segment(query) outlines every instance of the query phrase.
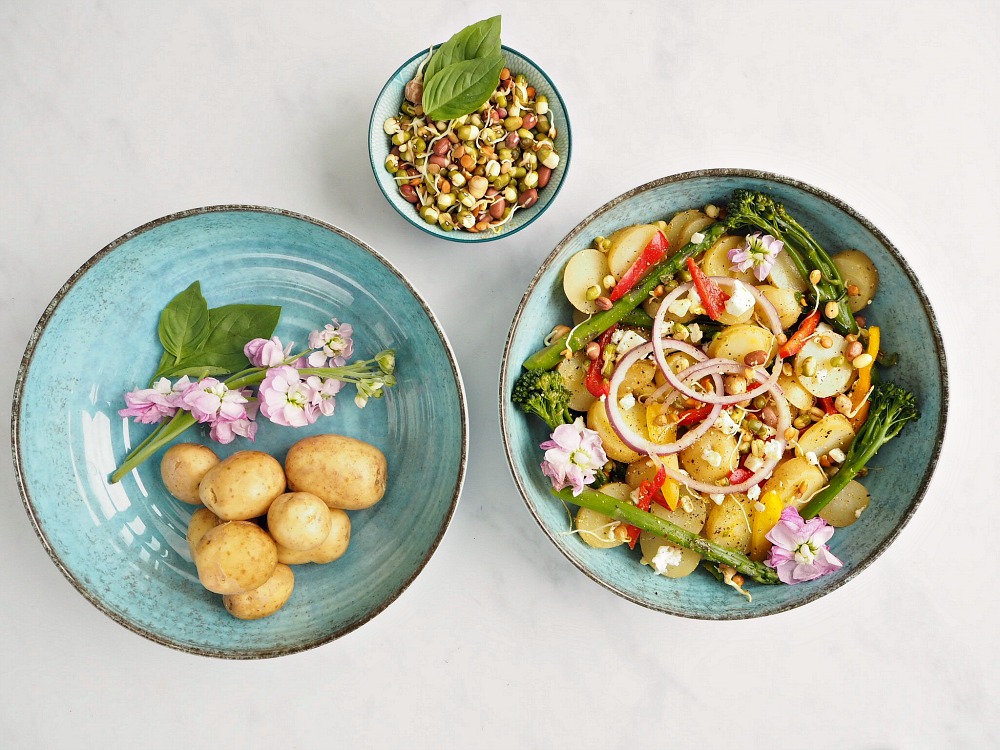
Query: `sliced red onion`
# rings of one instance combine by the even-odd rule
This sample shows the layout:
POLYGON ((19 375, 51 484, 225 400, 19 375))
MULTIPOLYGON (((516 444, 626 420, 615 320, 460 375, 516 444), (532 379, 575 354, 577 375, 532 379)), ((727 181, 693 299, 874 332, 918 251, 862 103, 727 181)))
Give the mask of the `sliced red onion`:
MULTIPOLYGON (((671 370, 667 363, 664 348, 673 341, 664 337, 665 314, 669 305, 694 286, 690 281, 672 290, 662 301, 654 318, 651 334, 654 357, 669 384, 676 390, 685 395, 705 403, 721 405, 733 405, 755 397, 769 391, 776 382, 781 373, 782 361, 780 357, 776 357, 771 375, 765 379, 757 378, 762 384, 741 394, 725 395, 718 386, 715 394, 703 393, 696 391, 684 384, 683 380, 671 370)), ((762 310, 764 321, 776 337, 782 333, 779 317, 772 303, 768 300, 753 286, 744 284, 762 310)), ((738 280, 727 277, 714 276, 709 278, 723 287, 734 289, 738 280)))
MULTIPOLYGON (((648 355, 653 348, 653 344, 648 342, 632 348, 622 357, 616 366, 609 384, 609 394, 605 402, 606 409, 611 427, 626 446, 639 453, 662 455, 674 454, 689 446, 711 428, 722 409, 721 405, 715 405, 703 422, 686 433, 678 440, 667 444, 654 443, 633 430, 626 424, 618 403, 617 392, 628 370, 632 364, 648 355)), ((701 359, 705 359, 705 355, 696 348, 683 342, 667 341, 665 345, 676 348, 701 359)), ((715 375, 716 388, 721 388, 721 378, 715 375)))

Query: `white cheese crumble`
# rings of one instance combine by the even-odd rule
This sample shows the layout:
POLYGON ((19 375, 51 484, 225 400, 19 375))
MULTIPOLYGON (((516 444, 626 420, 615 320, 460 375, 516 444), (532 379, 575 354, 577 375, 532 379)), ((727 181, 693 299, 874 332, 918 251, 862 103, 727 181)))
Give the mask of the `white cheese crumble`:
POLYGON ((761 488, 757 485, 753 485, 746 493, 748 498, 752 501, 756 501, 760 497, 761 493, 761 488))
POLYGON ((682 298, 678 298, 670 303, 667 308, 667 312, 676 317, 680 318, 686 316, 690 309, 692 304, 690 299, 682 298))
POLYGON ((691 244, 699 244, 704 241, 705 237, 704 233, 700 232, 695 232, 690 239, 691 244))
POLYGON ((616 350, 616 354, 620 356, 626 353, 637 346, 644 344, 647 340, 643 337, 635 332, 630 330, 625 330, 617 343, 616 350))
POLYGON ((804 455, 808 463, 816 466, 820 466, 818 458, 814 452, 808 450, 804 455))
POLYGON ((635 406, 636 402, 634 395, 630 392, 623 397, 619 400, 619 405, 622 410, 628 410, 635 406))
MULTIPOLYGON (((754 473, 760 470, 764 465, 764 460, 761 458, 750 454, 745 460, 744 464, 746 469, 754 473)), ((765 445, 765 451, 766 449, 766 443, 765 445)))
POLYGON ((695 323, 688 326, 689 334, 689 338, 692 343, 697 344, 702 340, 703 336, 703 332, 698 324, 695 323))
POLYGON ((722 410, 714 425, 714 428, 719 430, 725 434, 729 435, 733 435, 739 430, 739 426, 732 418, 728 410, 722 410))
POLYGON ((675 566, 679 565, 682 559, 682 552, 679 547, 672 545, 661 545, 657 550, 656 554, 650 562, 653 568, 657 574, 662 575, 666 573, 669 567, 675 566))
POLYGON ((765 441, 764 448, 764 459, 779 461, 783 453, 782 447, 779 441, 773 440, 765 441))
POLYGON ((828 455, 832 461, 838 463, 842 463, 846 458, 846 456, 842 450, 838 448, 834 448, 829 451, 828 455))
POLYGON ((720 505, 724 502, 725 498, 725 494, 710 494, 710 498, 716 505, 720 505))
POLYGON ((695 315, 705 314, 705 311, 700 296, 693 285, 688 294, 688 297, 690 304, 689 312, 695 315))
POLYGON ((706 448, 702 454, 702 458, 711 466, 715 468, 721 466, 722 460, 722 455, 710 448, 706 448))
POLYGON ((737 318, 742 316, 747 312, 753 309, 755 304, 755 299, 746 287, 740 281, 734 281, 731 295, 724 306, 727 313, 737 318))
POLYGON ((767 509, 764 503, 758 501, 754 503, 754 510, 759 513, 763 512, 767 509))

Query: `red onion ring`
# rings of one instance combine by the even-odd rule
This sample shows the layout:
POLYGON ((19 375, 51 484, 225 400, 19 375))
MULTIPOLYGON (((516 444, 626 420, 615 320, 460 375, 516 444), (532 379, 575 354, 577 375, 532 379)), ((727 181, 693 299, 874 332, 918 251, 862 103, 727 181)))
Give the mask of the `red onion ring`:
MULTIPOLYGON (((693 282, 687 282, 672 290, 662 301, 654 318, 651 334, 652 341, 655 345, 653 351, 657 363, 669 384, 682 394, 705 403, 724 405, 732 405, 755 397, 769 391, 776 382, 781 373, 782 359, 776 356, 771 375, 763 380, 757 378, 762 384, 742 394, 725 395, 721 393, 722 389, 717 387, 717 394, 700 393, 690 388, 669 368, 663 351, 665 339, 663 329, 667 307, 682 295, 693 287, 693 282)), ((782 330, 777 312, 772 303, 751 285, 742 284, 748 289, 763 312, 764 321, 775 336, 781 334, 782 330)), ((732 290, 739 281, 728 277, 708 277, 713 281, 732 290)))
MULTIPOLYGON (((667 455, 676 453, 691 445, 713 425, 722 409, 722 405, 716 404, 702 423, 690 430, 678 440, 667 444, 655 443, 641 436, 627 425, 621 412, 617 397, 618 390, 628 370, 634 362, 648 355, 654 347, 650 341, 630 349, 619 361, 612 375, 609 385, 609 394, 605 401, 606 410, 611 427, 625 445, 636 452, 655 455, 667 455)), ((683 342, 668 341, 664 344, 676 348, 700 359, 705 359, 705 355, 694 347, 683 342)), ((716 374, 714 378, 717 388, 721 388, 721 379, 716 374)))

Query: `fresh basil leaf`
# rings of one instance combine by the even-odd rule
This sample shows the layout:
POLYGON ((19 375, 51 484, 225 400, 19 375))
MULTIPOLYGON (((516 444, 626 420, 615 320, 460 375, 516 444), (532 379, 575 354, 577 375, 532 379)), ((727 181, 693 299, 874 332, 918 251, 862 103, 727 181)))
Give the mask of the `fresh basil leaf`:
POLYGON ((505 63, 503 54, 497 53, 489 56, 450 64, 425 83, 423 95, 423 106, 429 118, 435 120, 446 120, 456 118, 474 111, 489 99, 499 82, 500 73, 505 63))
MULTIPOLYGON (((501 27, 501 16, 498 15, 473 24, 459 31, 433 53, 424 72, 424 84, 446 67, 457 62, 484 57, 500 53, 501 49, 500 35, 501 27)), ((431 111, 427 108, 425 99, 424 104, 425 111, 431 111)))
POLYGON ((180 366, 167 372, 163 375, 172 379, 187 376, 195 380, 199 380, 203 378, 221 375, 226 375, 234 371, 227 367, 223 367, 208 365, 200 365, 196 366, 180 366))
POLYGON ((173 298, 161 314, 158 329, 159 339, 165 351, 177 361, 185 357, 202 346, 208 338, 210 322, 208 305, 200 290, 200 281, 195 281, 186 289, 173 298))
POLYGON ((281 310, 280 306, 237 304, 232 304, 209 310, 209 323, 210 333, 199 353, 207 355, 236 354, 243 358, 244 366, 247 361, 242 350, 248 341, 257 338, 271 338, 278 322, 281 310))

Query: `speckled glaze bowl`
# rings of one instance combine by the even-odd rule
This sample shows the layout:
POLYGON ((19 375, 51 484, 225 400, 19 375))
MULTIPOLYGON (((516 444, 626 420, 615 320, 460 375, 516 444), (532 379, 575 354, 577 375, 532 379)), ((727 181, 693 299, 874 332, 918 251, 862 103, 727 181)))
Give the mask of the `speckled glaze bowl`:
POLYGON ((723 620, 757 617, 795 608, 839 588, 874 561, 886 549, 914 513, 926 491, 937 460, 945 428, 948 392, 944 348, 932 309, 918 281, 900 253, 881 232, 857 212, 827 193, 792 179, 762 172, 732 169, 713 169, 681 174, 642 185, 607 203, 577 225, 547 258, 529 286, 511 326, 503 358, 499 406, 506 453, 513 477, 532 515, 559 550, 584 574, 628 600, 662 612, 693 618, 723 620), (592 549, 570 533, 566 508, 550 494, 550 483, 540 470, 542 455, 539 444, 547 438, 547 428, 539 419, 527 416, 510 402, 511 387, 521 371, 521 363, 537 349, 554 324, 569 321, 572 311, 562 292, 562 270, 568 259, 598 236, 606 236, 622 226, 669 218, 675 211, 713 203, 724 205, 734 188, 760 189, 779 198, 829 252, 851 247, 863 250, 877 263, 881 287, 865 318, 880 326, 886 347, 901 354, 901 363, 883 375, 916 393, 922 417, 880 451, 864 481, 874 499, 856 524, 835 533, 830 549, 846 564, 838 572, 814 581, 794 585, 752 586, 752 604, 700 569, 686 578, 672 580, 652 574, 625 545, 609 550, 592 549))
POLYGON ((42 544, 61 571, 84 596, 112 619, 155 642, 193 653, 230 658, 274 657, 318 646, 361 626, 395 600, 418 574, 440 542, 458 502, 466 465, 467 413, 461 376, 447 339, 423 299, 390 263, 359 241, 333 226, 288 211, 247 206, 219 206, 188 211, 153 221, 117 239, 90 259, 61 289, 42 316, 26 349, 16 387, 11 419, 15 467, 24 504, 42 544), (333 414, 306 428, 292 429, 261 420, 255 444, 239 438, 226 447, 210 442, 198 427, 186 432, 182 440, 208 444, 222 456, 253 447, 283 459, 290 445, 307 435, 332 432, 363 439, 385 452, 389 469, 386 495, 369 510, 351 512, 352 540, 346 555, 329 565, 295 565, 295 589, 287 605, 275 615, 258 621, 237 621, 226 612, 219 597, 200 586, 184 535, 194 508, 169 496, 159 476, 160 452, 116 485, 107 476, 152 428, 119 418, 123 393, 147 382, 161 355, 156 332, 160 311, 171 298, 198 278, 210 306, 240 302, 282 305, 277 335, 304 347, 308 333, 335 317, 354 325, 355 357, 367 358, 384 348, 396 349, 399 384, 361 410, 355 407, 353 386, 346 386, 333 414))
POLYGON ((407 202, 399 192, 397 183, 384 165, 391 147, 390 138, 383 130, 383 124, 389 118, 398 114, 402 102, 405 85, 413 78, 421 61, 428 55, 428 50, 422 50, 405 62, 388 80, 376 100, 371 117, 368 136, 371 165, 376 182, 389 203, 404 219, 423 231, 450 241, 466 243, 482 243, 510 236, 533 222, 544 213, 553 202, 561 189, 570 167, 572 152, 572 131, 565 105, 557 89, 542 69, 528 57, 506 46, 501 46, 512 75, 524 74, 537 93, 547 97, 551 114, 549 118, 557 130, 555 149, 560 157, 560 164, 553 172, 547 186, 539 191, 537 204, 528 209, 519 210, 498 233, 491 230, 475 233, 459 230, 447 231, 423 221, 414 205, 407 202))

